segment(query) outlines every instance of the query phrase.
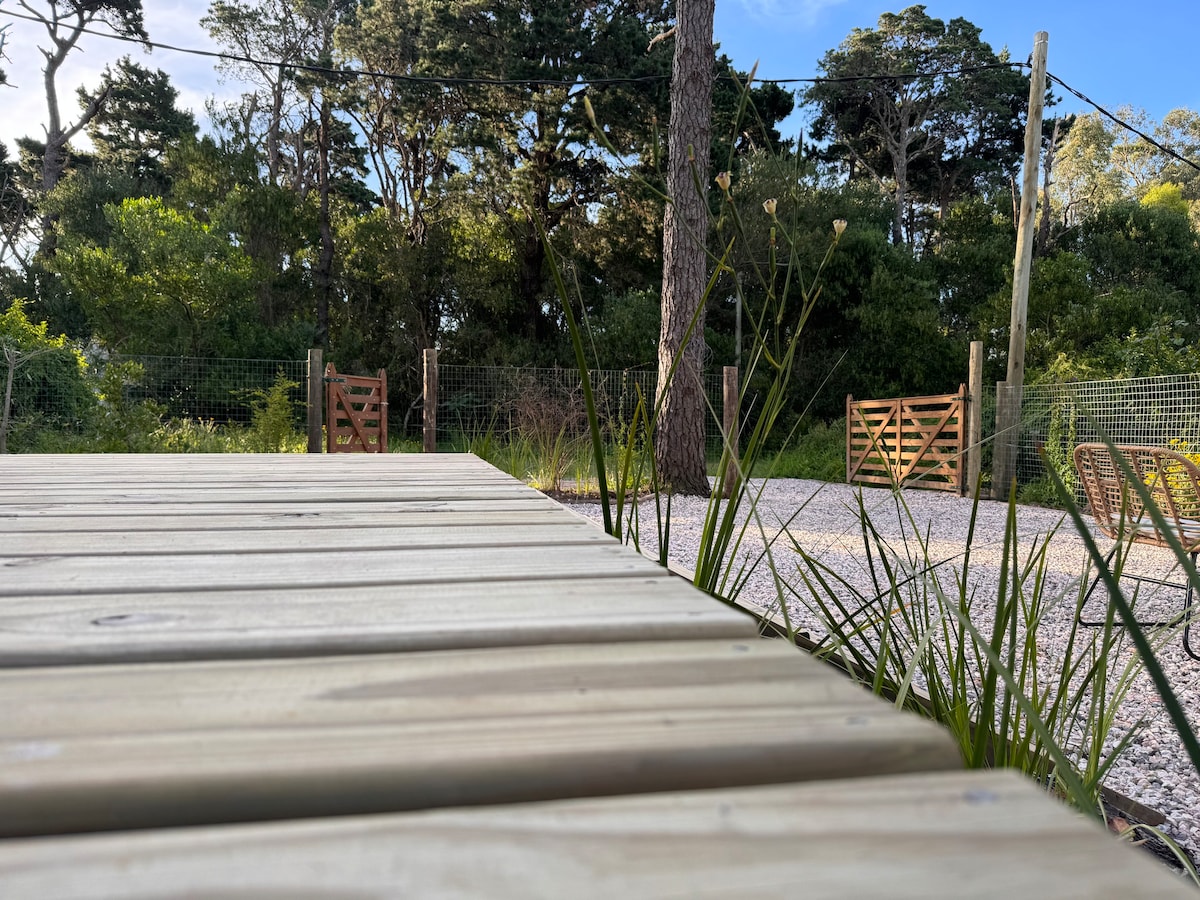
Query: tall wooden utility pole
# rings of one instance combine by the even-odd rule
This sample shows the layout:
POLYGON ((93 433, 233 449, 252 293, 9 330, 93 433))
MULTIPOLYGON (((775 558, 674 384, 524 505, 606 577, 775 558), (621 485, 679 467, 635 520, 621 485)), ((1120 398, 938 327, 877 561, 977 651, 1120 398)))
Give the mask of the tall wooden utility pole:
POLYGON ((1034 234, 1036 230, 1035 217, 1047 64, 1048 32, 1036 33, 1032 61, 1028 116, 1025 135, 1024 163, 1014 270, 1007 377, 1005 382, 998 386, 996 439, 992 485, 994 498, 1006 500, 1015 474, 1025 367, 1024 363, 1027 327, 1028 298, 1034 234))

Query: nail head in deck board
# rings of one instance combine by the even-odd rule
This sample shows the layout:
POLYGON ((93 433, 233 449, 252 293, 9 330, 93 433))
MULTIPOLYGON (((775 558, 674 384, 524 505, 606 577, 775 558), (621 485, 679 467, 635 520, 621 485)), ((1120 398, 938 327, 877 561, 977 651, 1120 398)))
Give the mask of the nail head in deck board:
POLYGON ((433 592, 425 584, 327 589, 304 587, 250 591, 126 594, 0 598, 0 666, 33 666, 416 651, 476 647, 657 640, 754 637, 757 626, 751 617, 701 594, 679 579, 660 574, 622 581, 618 590, 607 580, 563 579, 498 581, 482 586, 470 581, 443 583, 433 592), (135 617, 107 627, 96 626, 96 620, 135 617))
POLYGON ((0 830, 6 836, 179 825, 496 803, 954 768, 960 760, 949 734, 926 720, 903 714, 781 641, 746 640, 572 645, 293 660, 159 664, 0 671, 0 708, 13 711, 0 722, 0 830))
POLYGON ((831 898, 887 897, 896 900, 1038 897, 1127 900, 1132 897, 1189 898, 1195 891, 1138 852, 1048 799, 1015 773, 973 771, 653 794, 327 819, 35 839, 0 843, 0 881, 16 896, 48 900, 186 896, 519 898, 525 900, 576 898, 784 897, 831 898))

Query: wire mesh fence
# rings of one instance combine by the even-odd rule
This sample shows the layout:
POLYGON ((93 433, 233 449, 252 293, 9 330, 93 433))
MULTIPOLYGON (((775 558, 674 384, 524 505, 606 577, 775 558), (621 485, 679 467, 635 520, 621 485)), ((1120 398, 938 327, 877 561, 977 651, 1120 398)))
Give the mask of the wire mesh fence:
MULTIPOLYGON (((440 432, 452 442, 464 442, 484 435, 552 440, 558 436, 580 437, 588 430, 580 373, 574 369, 438 365, 438 402, 437 419, 440 432)), ((658 373, 644 370, 591 370, 589 376, 601 425, 610 439, 623 439, 633 419, 640 396, 648 407, 653 407, 658 373)), ((703 375, 703 385, 710 411, 706 431, 706 450, 712 456, 721 450, 722 376, 715 374, 703 375)))
POLYGON ((7 412, 9 425, 37 421, 48 427, 70 429, 80 426, 95 401, 94 392, 88 382, 86 366, 81 356, 71 348, 43 349, 19 352, 12 348, 4 348, 6 352, 0 352, 0 403, 7 399, 7 410, 0 409, 0 416, 7 412))
POLYGON ((71 347, 24 352, 0 352, 0 401, 7 394, 7 404, 0 403, 0 452, 215 451, 224 446, 214 439, 223 429, 230 435, 247 433, 258 409, 261 419, 255 440, 226 442, 235 449, 257 450, 267 431, 302 432, 305 416, 307 360, 216 359, 155 356, 116 356, 88 359, 71 347))
POLYGON ((237 359, 148 356, 113 356, 106 364, 131 363, 138 367, 138 373, 130 378, 126 390, 128 399, 135 402, 148 400, 163 406, 167 418, 209 421, 222 425, 245 425, 251 421, 252 403, 281 379, 288 383, 288 394, 293 404, 297 427, 303 423, 308 361, 301 359, 237 359))
MULTIPOLYGON (((1021 406, 1021 431, 1017 452, 1016 471, 1019 484, 1029 484, 1045 478, 1050 464, 1069 486, 1074 484, 1072 454, 1076 444, 1101 439, 1101 429, 1115 443, 1181 448, 1192 452, 1200 448, 1200 373, 1128 379, 1025 386, 1021 406)), ((1012 388, 999 387, 1001 395, 1012 388)))

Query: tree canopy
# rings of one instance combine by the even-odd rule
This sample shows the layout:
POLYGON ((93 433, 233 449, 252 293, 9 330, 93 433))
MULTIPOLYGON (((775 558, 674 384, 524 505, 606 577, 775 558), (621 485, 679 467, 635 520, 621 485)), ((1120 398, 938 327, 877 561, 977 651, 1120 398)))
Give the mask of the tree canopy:
MULTIPOLYGON (((418 393, 420 350, 437 347, 444 363, 573 365, 561 299, 552 282, 547 256, 554 252, 597 366, 655 368, 674 287, 664 282, 664 222, 670 205, 687 189, 704 202, 689 239, 704 254, 697 270, 707 291, 698 364, 710 373, 736 361, 750 340, 764 288, 718 264, 717 234, 734 239, 723 266, 765 266, 779 246, 766 201, 795 238, 799 278, 808 279, 822 262, 832 220, 849 221, 800 338, 789 413, 835 419, 844 410, 844 398, 952 391, 964 378, 969 340, 984 340, 989 378, 1002 378, 1028 74, 965 18, 932 18, 922 5, 883 14, 855 30, 817 62, 825 79, 796 94, 783 84, 750 82, 745 64, 706 44, 697 57, 711 77, 711 150, 673 141, 672 71, 680 6, 671 0, 212 0, 200 26, 239 60, 221 63, 220 75, 236 86, 229 101, 211 101, 205 126, 165 73, 134 60, 115 44, 96 88, 74 90, 58 83, 85 27, 146 39, 141 0, 27 0, 39 19, 45 117, 11 147, 0 145, 0 315, 23 297, 22 314, 96 353, 295 356, 322 345, 341 370, 388 368, 396 409, 403 412, 418 393), (781 124, 795 111, 809 126, 802 143, 781 137, 781 124), (683 163, 686 184, 668 181, 673 164, 683 163), (728 197, 711 175, 728 171, 728 197)), ((1064 115, 1046 125, 1045 219, 1041 222, 1030 299, 1028 367, 1033 377, 1145 374, 1194 369, 1200 339, 1200 181, 1194 168, 1092 112, 1064 115)), ((1200 157, 1200 113, 1176 109, 1156 122, 1133 106, 1117 112, 1188 160, 1200 157)), ((786 335, 802 327, 796 310, 784 309, 778 324, 786 335)))

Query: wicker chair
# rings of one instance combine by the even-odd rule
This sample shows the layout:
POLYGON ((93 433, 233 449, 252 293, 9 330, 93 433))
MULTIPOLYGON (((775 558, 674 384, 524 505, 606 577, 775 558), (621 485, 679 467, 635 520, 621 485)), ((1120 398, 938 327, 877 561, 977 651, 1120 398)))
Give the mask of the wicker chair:
MULTIPOLYGON (((1111 449, 1106 444, 1089 443, 1076 446, 1074 461, 1089 507, 1100 531, 1115 541, 1130 541, 1168 549, 1167 540, 1146 511, 1137 493, 1126 485, 1126 474, 1114 459, 1113 449, 1119 453, 1139 481, 1146 486, 1172 532, 1190 555, 1194 567, 1200 548, 1200 468, 1184 455, 1168 449, 1144 446, 1116 446, 1111 449)), ((1184 650, 1194 659, 1200 659, 1189 643, 1193 589, 1190 579, 1186 587, 1182 620, 1184 650)), ((1125 576, 1140 582, 1181 587, 1185 585, 1145 577, 1125 576)), ((1175 624, 1176 620, 1138 622, 1150 626, 1175 624)), ((1103 624, 1096 621, 1085 621, 1080 613, 1080 623, 1089 626, 1103 624)), ((1094 579, 1088 591, 1089 596, 1098 583, 1094 579)), ((1115 544, 1108 557, 1110 561, 1118 548, 1115 544)))

